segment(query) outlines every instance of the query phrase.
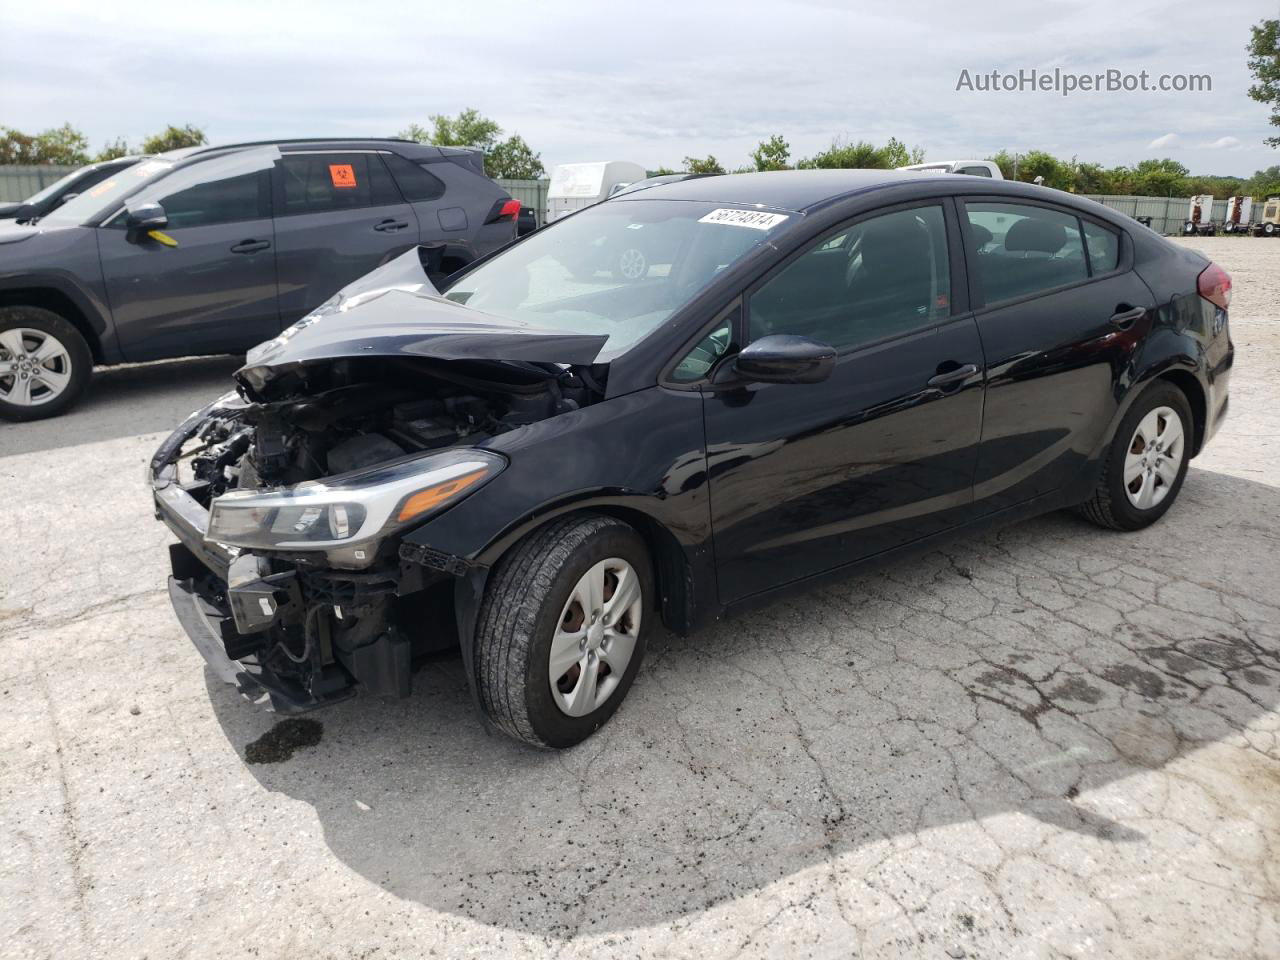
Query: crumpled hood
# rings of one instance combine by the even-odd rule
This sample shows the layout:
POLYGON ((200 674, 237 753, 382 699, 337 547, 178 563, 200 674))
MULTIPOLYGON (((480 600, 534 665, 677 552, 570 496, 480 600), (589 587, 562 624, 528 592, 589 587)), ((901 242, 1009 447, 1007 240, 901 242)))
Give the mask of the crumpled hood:
POLYGON ((276 337, 253 348, 235 378, 257 394, 276 377, 310 363, 360 357, 391 357, 502 361, 590 365, 607 341, 607 335, 589 335, 539 328, 476 310, 441 297, 426 278, 416 248, 343 289, 338 295, 276 337))

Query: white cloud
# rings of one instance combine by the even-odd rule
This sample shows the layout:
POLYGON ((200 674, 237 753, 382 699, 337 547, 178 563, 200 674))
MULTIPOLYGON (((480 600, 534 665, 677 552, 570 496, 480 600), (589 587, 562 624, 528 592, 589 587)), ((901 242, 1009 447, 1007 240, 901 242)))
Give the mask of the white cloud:
POLYGON ((923 147, 930 158, 1040 149, 1109 165, 1131 164, 1160 148, 1196 169, 1211 161, 1215 172, 1247 173, 1275 162, 1265 108, 1244 96, 1249 74, 1239 48, 1257 14, 1255 0, 1216 0, 1214 31, 1203 30, 1203 10, 1194 4, 1162 5, 1159 30, 1152 31, 1148 8, 1105 0, 987 0, 982 19, 952 0, 918 0, 910 5, 851 4, 844 0, 653 2, 642 15, 614 23, 580 0, 493 0, 486 5, 379 0, 354 7, 343 0, 266 4, 252 0, 221 0, 214 17, 205 5, 156 0, 89 6, 70 0, 5 6, 0 81, 3 125, 36 131, 68 121, 86 131, 95 150, 118 135, 136 140, 171 123, 196 123, 216 142, 288 136, 388 135, 431 114, 475 107, 530 143, 548 165, 609 157, 676 167, 686 155, 714 154, 730 168, 744 163, 756 142, 778 132, 788 139, 797 158, 824 148, 836 137, 884 142, 890 135, 923 147), (955 89, 961 73, 1044 71, 1181 73, 1190 67, 1213 75, 1212 90, 1194 93, 1112 92, 970 92, 955 89), (1235 131, 1241 149, 1200 148, 1224 129, 1235 131), (1175 127, 1184 140, 1167 140, 1175 127))
POLYGON ((1238 138, 1228 135, 1219 138, 1216 140, 1202 144, 1203 147, 1210 149, 1237 149, 1241 146, 1241 142, 1238 138))

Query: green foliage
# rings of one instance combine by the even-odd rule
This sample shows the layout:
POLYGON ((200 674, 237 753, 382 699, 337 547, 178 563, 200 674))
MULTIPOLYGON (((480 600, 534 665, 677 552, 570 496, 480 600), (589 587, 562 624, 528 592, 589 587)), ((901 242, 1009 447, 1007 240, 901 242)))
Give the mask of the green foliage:
POLYGON ((525 179, 532 180, 546 177, 546 172, 538 154, 517 134, 511 136, 504 141, 495 144, 485 157, 485 169, 489 176, 496 178, 525 179))
POLYGON ((113 141, 106 143, 103 148, 93 159, 96 161, 103 161, 116 159, 127 155, 131 152, 127 141, 123 138, 118 137, 113 141))
POLYGON ((466 108, 453 117, 441 114, 429 116, 430 130, 416 123, 411 123, 396 135, 402 139, 442 146, 477 147, 485 153, 485 170, 489 177, 519 179, 539 179, 547 175, 539 155, 517 133, 500 141, 503 131, 499 124, 473 108, 466 108))
POLYGON ((709 155, 705 158, 685 157, 684 162, 686 171, 695 174, 725 174, 726 170, 713 155, 709 155))
POLYGON ((141 147, 141 152, 145 154, 161 153, 166 151, 188 147, 204 145, 208 141, 203 129, 190 124, 180 127, 170 125, 163 131, 144 140, 141 147))
POLYGON ((766 141, 761 141, 751 155, 754 166, 754 171, 769 171, 790 169, 789 163, 790 155, 790 144, 780 135, 774 134, 766 141))
POLYGON ((679 172, 670 168, 661 166, 654 170, 650 170, 646 172, 648 177, 672 175, 679 172))
POLYGON ((890 169, 923 161, 924 150, 920 147, 909 148, 901 141, 892 136, 885 146, 879 147, 867 141, 851 142, 837 138, 833 140, 830 148, 800 161, 796 166, 800 169, 890 169))
MULTIPOLYGON (((1247 47, 1248 57, 1247 64, 1254 81, 1247 92, 1251 98, 1270 107, 1270 124, 1280 128, 1280 20, 1265 19, 1251 28, 1251 40, 1247 47)), ((1265 138, 1266 145, 1280 148, 1280 135, 1265 138)))
POLYGON ((35 135, 29 135, 10 128, 0 127, 0 164, 53 164, 71 166, 83 165, 89 161, 87 138, 68 123, 56 128, 52 128, 35 135))

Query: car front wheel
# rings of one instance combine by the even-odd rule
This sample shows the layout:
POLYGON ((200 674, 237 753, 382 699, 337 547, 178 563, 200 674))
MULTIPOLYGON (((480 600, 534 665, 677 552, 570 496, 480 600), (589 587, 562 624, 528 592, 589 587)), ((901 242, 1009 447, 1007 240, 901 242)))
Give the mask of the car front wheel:
POLYGON ((581 742, 610 718, 627 693, 643 657, 654 594, 650 560, 645 544, 633 528, 611 517, 582 514, 554 521, 515 546, 497 565, 487 587, 477 623, 475 666, 482 706, 493 723, 512 736, 538 747, 564 748, 581 742))
POLYGON ((77 402, 86 390, 92 371, 92 353, 80 332, 61 316, 43 308, 16 306, 0 308, 0 419, 15 421, 31 421, 60 415, 77 402))
POLYGON ((1156 521, 1171 507, 1182 485, 1189 463, 1194 428, 1189 404, 1184 393, 1170 382, 1152 384, 1137 400, 1122 421, 1111 444, 1103 471, 1093 495, 1079 508, 1082 514, 1100 526, 1120 530, 1138 530, 1156 521))

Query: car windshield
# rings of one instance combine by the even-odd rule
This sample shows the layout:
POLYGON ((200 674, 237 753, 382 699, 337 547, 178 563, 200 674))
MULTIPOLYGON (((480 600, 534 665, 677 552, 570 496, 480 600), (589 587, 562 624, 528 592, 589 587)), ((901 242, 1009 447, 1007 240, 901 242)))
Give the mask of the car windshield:
POLYGON ((29 197, 23 203, 37 204, 51 197, 82 174, 86 168, 81 167, 65 175, 29 197))
POLYGON ((72 226, 82 224, 106 208, 130 195, 144 185, 170 172, 174 166, 173 162, 159 159, 151 159, 124 168, 76 196, 41 219, 40 226, 72 226))
POLYGON ((701 291, 716 275, 800 219, 796 214, 699 202, 660 200, 632 200, 599 204, 539 232, 458 279, 444 294, 448 299, 538 328, 609 336, 598 358, 602 363, 626 351, 701 291))

